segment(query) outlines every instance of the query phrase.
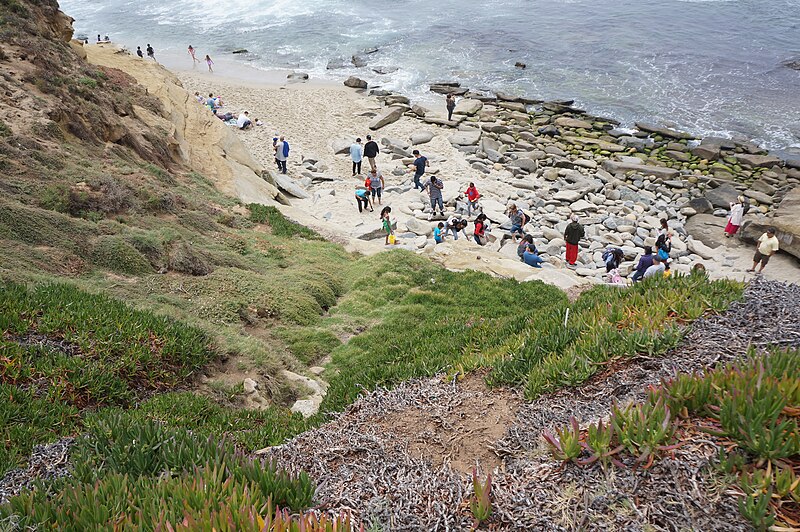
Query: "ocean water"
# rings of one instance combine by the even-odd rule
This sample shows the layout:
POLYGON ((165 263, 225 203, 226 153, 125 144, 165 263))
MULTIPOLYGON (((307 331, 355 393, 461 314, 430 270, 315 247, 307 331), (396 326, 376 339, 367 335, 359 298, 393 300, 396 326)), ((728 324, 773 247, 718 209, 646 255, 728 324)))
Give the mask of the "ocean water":
POLYGON ((261 69, 288 68, 306 71, 316 77, 342 79, 352 74, 418 99, 431 101, 428 82, 453 80, 475 89, 499 90, 544 99, 576 99, 577 105, 595 114, 613 117, 628 125, 641 120, 681 128, 699 135, 744 136, 773 149, 800 153, 800 72, 783 66, 785 62, 800 59, 800 0, 383 0, 135 0, 61 0, 62 9, 75 19, 76 34, 107 35, 132 49, 150 42, 158 52, 184 54, 191 43, 201 56, 234 58, 261 69), (327 70, 330 61, 349 58, 373 46, 379 51, 367 56, 367 67, 327 70), (398 69, 382 76, 371 69, 378 67, 398 69), (230 55, 237 48, 247 48, 249 55, 230 55), (527 64, 527 69, 514 68, 517 61, 527 64))

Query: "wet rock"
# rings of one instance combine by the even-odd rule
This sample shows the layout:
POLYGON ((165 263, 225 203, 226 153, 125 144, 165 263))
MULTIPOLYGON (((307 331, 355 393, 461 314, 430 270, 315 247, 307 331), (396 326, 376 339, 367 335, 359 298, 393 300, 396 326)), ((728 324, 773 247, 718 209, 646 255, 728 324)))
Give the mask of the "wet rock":
POLYGON ((593 127, 591 123, 586 121, 567 117, 560 117, 555 120, 555 125, 562 127, 591 130, 593 127))
POLYGON ((742 166, 750 168, 758 168, 763 167, 768 168, 781 163, 781 159, 777 157, 770 155, 739 154, 738 154, 735 155, 737 160, 742 166))
POLYGON ((348 87, 359 89, 366 89, 368 86, 367 82, 359 78, 354 76, 350 76, 347 80, 344 81, 344 85, 348 87))
POLYGON ((304 81, 309 79, 309 75, 307 73, 301 72, 294 72, 286 76, 288 80, 297 81, 304 81))
POLYGON ((695 138, 691 134, 674 130, 668 128, 656 126, 651 124, 636 122, 636 126, 639 130, 664 137, 679 139, 691 139, 695 138))

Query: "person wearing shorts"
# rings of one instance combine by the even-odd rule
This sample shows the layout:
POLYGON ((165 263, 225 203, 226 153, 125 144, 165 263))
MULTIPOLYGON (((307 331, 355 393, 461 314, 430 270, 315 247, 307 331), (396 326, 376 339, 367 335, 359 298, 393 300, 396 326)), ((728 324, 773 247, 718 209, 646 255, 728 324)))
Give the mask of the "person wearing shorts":
POLYGON ((382 190, 384 187, 384 179, 380 171, 376 167, 368 172, 368 178, 370 181, 370 186, 371 196, 374 203, 377 196, 377 201, 380 206, 381 202, 382 190))
POLYGON ((760 274, 769 261, 771 256, 775 254, 779 249, 779 242, 776 236, 776 230, 773 226, 767 229, 767 232, 759 237, 756 251, 753 258, 753 264, 751 268, 746 271, 751 272, 755 272, 760 262, 760 267, 757 273, 760 274))

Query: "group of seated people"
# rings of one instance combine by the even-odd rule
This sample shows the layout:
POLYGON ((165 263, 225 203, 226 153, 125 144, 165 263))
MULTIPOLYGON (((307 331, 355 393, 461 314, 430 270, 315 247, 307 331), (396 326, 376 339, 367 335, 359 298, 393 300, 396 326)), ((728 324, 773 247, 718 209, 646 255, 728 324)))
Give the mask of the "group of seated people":
POLYGON ((224 122, 232 124, 235 122, 236 126, 241 130, 248 129, 254 125, 259 126, 264 124, 258 117, 251 121, 248 111, 244 111, 238 114, 239 115, 229 112, 222 113, 218 111, 225 105, 221 98, 210 93, 207 98, 203 96, 197 91, 195 95, 197 102, 209 108, 215 116, 224 122))

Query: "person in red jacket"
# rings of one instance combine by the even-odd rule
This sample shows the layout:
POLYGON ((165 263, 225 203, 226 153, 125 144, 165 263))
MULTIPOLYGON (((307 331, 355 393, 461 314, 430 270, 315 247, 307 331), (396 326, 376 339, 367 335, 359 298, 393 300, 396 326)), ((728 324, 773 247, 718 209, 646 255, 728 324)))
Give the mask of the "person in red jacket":
POLYGON ((485 234, 486 226, 486 217, 482 212, 476 219, 474 223, 474 239, 476 243, 482 246, 486 244, 486 238, 485 234))
POLYGON ((478 210, 478 200, 481 196, 474 184, 470 181, 469 186, 465 192, 468 202, 467 207, 468 211, 467 215, 470 216, 473 209, 478 210))

